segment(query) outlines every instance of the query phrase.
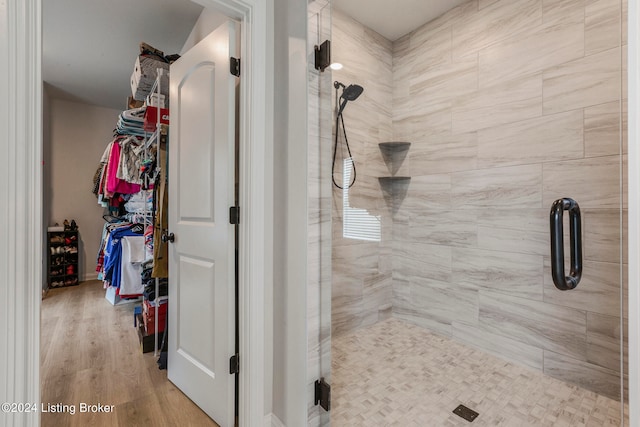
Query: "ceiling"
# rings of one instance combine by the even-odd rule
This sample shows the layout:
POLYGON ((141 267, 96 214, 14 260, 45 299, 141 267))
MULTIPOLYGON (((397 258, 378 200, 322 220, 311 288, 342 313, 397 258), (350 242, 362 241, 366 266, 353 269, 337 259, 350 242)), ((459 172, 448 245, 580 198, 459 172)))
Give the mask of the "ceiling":
MULTIPOLYGON (((131 91, 129 83, 136 57, 139 51, 139 43, 143 41, 169 54, 180 52, 202 10, 202 6, 196 4, 189 0, 112 0, 106 1, 84 0, 43 1, 43 79, 49 96, 122 110, 131 91)), ((356 20, 392 41, 413 30, 466 0, 333 0, 333 5, 356 20)))
POLYGON ((372 29, 392 42, 410 32, 468 0, 346 0, 333 0, 333 6, 362 24, 372 29))
POLYGON ((136 57, 139 52, 139 43, 143 41, 169 54, 179 53, 190 33, 202 10, 201 6, 186 0, 110 0, 106 1, 84 0, 43 1, 43 78, 47 92, 53 97, 64 98, 109 108, 124 109, 131 91, 129 83, 136 57))

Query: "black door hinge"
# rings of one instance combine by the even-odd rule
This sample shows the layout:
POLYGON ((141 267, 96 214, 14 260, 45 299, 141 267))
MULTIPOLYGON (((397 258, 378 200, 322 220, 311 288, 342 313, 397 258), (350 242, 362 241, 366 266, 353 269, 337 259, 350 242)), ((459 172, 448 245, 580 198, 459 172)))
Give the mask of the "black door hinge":
POLYGON ((230 57, 230 73, 235 76, 238 77, 240 76, 240 59, 238 58, 230 57))
POLYGON ((239 207, 237 206, 233 206, 231 207, 230 208, 229 218, 230 223, 235 225, 239 224, 240 216, 239 207))
POLYGON ((239 373, 239 356, 238 354, 234 354, 230 359, 230 373, 231 375, 239 373))
POLYGON ((319 405, 328 412, 330 408, 331 388, 329 384, 325 382, 324 377, 315 382, 315 405, 321 404, 319 405))

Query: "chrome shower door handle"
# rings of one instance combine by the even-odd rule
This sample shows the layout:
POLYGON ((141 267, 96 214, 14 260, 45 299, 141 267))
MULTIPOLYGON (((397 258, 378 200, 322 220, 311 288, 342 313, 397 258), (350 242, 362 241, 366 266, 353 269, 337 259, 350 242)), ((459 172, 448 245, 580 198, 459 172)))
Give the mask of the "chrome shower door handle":
POLYGON ((581 279, 582 269, 582 250, 581 217, 579 206, 577 202, 570 198, 563 198, 557 200, 552 204, 550 214, 551 250, 551 259, 552 275, 555 286, 560 290, 570 290, 576 288, 581 279), (570 274, 565 277, 564 252, 563 214, 566 209, 569 213, 570 235, 570 274))

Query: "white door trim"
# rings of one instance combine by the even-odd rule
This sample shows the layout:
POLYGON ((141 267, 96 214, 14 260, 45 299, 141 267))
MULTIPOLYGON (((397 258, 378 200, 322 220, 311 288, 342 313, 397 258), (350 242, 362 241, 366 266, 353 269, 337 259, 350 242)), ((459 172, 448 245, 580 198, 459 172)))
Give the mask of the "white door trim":
MULTIPOLYGON (((35 403, 39 408, 40 387, 39 382, 40 306, 42 286, 42 232, 42 92, 41 69, 41 0, 10 0, 0 2, 0 56, 4 59, 0 65, 0 162, 0 206, 0 315, 0 375, 0 402, 14 402, 35 403)), ((39 422, 39 414, 7 413, 0 411, 0 426, 36 426, 39 422)))
MULTIPOLYGON (((0 250, 0 345, 0 402, 30 402, 40 405, 39 347, 42 274, 42 147, 41 0, 0 0, 0 94, 0 198, 0 225, 2 240, 0 250)), ((240 315, 241 353, 240 398, 240 427, 259 426, 264 422, 265 410, 265 378, 273 368, 264 361, 269 361, 272 344, 272 319, 265 317, 265 296, 270 294, 272 285, 273 163, 273 0, 197 0, 203 6, 216 9, 242 23, 242 87, 240 96, 241 182, 240 315)), ((39 414, 8 414, 0 411, 0 426, 39 426, 39 414)))
POLYGON ((272 286, 272 261, 273 193, 273 114, 269 104, 273 94, 268 89, 273 87, 273 26, 268 22, 273 16, 273 2, 262 0, 197 0, 202 6, 213 8, 241 22, 241 35, 240 56, 241 60, 240 107, 240 200, 239 279, 240 285, 239 306, 240 358, 239 425, 243 427, 262 425, 265 414, 265 370, 271 371, 273 366, 265 366, 272 343, 272 320, 265 317, 266 294, 268 295, 272 286))

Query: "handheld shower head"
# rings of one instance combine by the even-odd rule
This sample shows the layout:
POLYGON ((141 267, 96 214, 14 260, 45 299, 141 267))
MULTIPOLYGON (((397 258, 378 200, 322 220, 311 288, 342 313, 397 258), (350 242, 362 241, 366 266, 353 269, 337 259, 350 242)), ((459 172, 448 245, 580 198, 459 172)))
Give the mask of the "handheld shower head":
POLYGON ((341 101, 336 115, 335 140, 333 155, 332 172, 332 180, 334 185, 341 189, 350 188, 354 185, 356 178, 356 166, 349 145, 344 120, 342 113, 348 102, 356 100, 361 95, 364 90, 362 86, 351 84, 347 86, 335 80, 334 87, 336 90, 336 104, 341 101), (348 152, 348 156, 351 160, 352 175, 351 182, 345 187, 340 186, 337 182, 334 174, 336 162, 336 158, 339 139, 339 128, 341 122, 344 138, 344 143, 348 152), (342 87, 342 93, 338 99, 338 90, 342 87))
POLYGON ((363 88, 363 87, 359 85, 351 84, 343 90, 341 97, 341 98, 346 100, 349 101, 353 101, 357 99, 362 93, 364 89, 363 88))
POLYGON ((333 86, 337 89, 339 86, 343 86, 343 91, 340 97, 342 101, 339 108, 338 115, 340 115, 346 106, 347 102, 356 100, 360 96, 364 90, 362 86, 354 84, 350 84, 350 85, 346 87, 341 83, 336 81, 333 86))

